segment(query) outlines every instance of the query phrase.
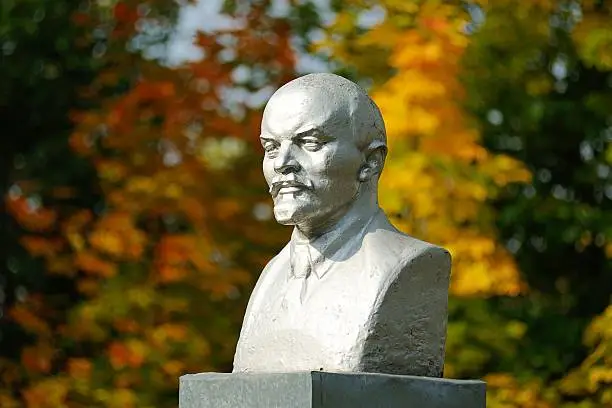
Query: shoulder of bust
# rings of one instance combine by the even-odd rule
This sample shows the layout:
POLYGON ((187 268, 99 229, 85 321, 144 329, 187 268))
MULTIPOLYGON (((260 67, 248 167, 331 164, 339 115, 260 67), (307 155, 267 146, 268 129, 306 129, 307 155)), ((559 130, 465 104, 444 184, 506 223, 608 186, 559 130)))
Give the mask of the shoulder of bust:
POLYGON ((413 262, 428 263, 428 262, 435 263, 439 263, 450 268, 451 260, 450 252, 446 249, 436 245, 412 238, 413 241, 418 241, 415 243, 411 243, 411 246, 406 248, 406 254, 403 258, 403 269, 410 266, 413 262))
POLYGON ((389 265, 392 268, 386 273, 397 274, 406 269, 409 265, 418 260, 430 260, 450 264, 450 253, 445 249, 436 245, 423 241, 408 235, 398 230, 392 225, 383 213, 371 226, 367 236, 367 246, 373 257, 386 260, 391 261, 389 265))
POLYGON ((437 377, 442 374, 447 314, 448 292, 451 267, 451 258, 448 251, 438 246, 413 238, 394 229, 383 234, 389 240, 387 253, 393 253, 393 258, 383 263, 383 271, 378 289, 377 300, 372 310, 369 335, 364 343, 361 367, 364 371, 371 371, 437 377))

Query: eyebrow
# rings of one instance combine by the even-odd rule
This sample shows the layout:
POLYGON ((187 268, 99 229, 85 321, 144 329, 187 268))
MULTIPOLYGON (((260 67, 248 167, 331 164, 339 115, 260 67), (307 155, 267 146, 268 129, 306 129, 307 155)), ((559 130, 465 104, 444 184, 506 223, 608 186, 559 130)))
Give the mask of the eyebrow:
POLYGON ((270 141, 274 142, 276 140, 273 138, 267 137, 260 135, 259 138, 261 142, 270 141))
POLYGON ((313 136, 321 137, 322 135, 322 131, 321 133, 320 129, 315 127, 316 128, 312 128, 296 133, 294 138, 301 138, 313 136))
MULTIPOLYGON (((312 128, 298 132, 291 138, 292 140, 301 139, 307 137, 316 137, 325 140, 330 140, 334 138, 328 137, 322 132, 320 128, 314 127, 312 128)), ((262 135, 259 136, 261 142, 277 142, 277 139, 273 137, 269 137, 262 135)))

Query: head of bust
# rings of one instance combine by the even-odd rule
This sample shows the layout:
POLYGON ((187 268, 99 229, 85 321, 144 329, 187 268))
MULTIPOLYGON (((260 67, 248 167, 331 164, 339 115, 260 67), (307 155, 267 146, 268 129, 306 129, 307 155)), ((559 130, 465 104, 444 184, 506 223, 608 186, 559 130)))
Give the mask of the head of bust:
POLYGON ((326 73, 306 75, 289 82, 275 92, 265 107, 261 128, 260 139, 265 152, 263 162, 263 171, 274 202, 274 214, 277 221, 285 225, 294 225, 307 236, 315 236, 329 229, 350 211, 366 212, 378 209, 378 179, 383 167, 386 154, 386 136, 384 124, 380 111, 364 90, 352 82, 340 76, 326 73))

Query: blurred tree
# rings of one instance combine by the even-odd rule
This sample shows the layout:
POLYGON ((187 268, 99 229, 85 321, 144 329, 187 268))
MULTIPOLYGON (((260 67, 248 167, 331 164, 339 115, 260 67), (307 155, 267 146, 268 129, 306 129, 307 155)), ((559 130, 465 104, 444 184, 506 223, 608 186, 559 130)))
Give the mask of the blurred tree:
MULTIPOLYGON (((99 61, 92 57, 93 42, 74 40, 83 36, 82 27, 71 24, 70 15, 82 6, 77 2, 59 0, 52 2, 33 1, 3 2, 0 17, 1 50, 0 55, 0 122, 2 126, 2 148, 0 152, 0 190, 10 196, 19 195, 22 189, 11 181, 20 178, 45 193, 50 202, 62 196, 76 206, 93 206, 97 200, 93 169, 86 161, 71 154, 65 141, 72 127, 67 113, 72 109, 86 107, 85 102, 78 96, 78 88, 90 82, 99 68, 99 61), (71 189, 55 189, 55 187, 68 185, 71 189)), ((14 303, 24 299, 29 292, 51 287, 56 291, 65 293, 65 299, 71 299, 75 293, 71 283, 62 278, 46 275, 40 261, 30 256, 18 242, 22 230, 9 213, 3 198, 0 213, 0 355, 18 357, 23 344, 29 342, 30 336, 6 319, 6 311, 14 303)), ((50 213, 41 213, 39 217, 31 216, 32 223, 44 228, 52 217, 50 213)), ((39 207, 40 195, 32 194, 26 205, 33 210, 39 207)), ((0 361, 0 374, 3 378, 12 376, 11 370, 0 361)), ((0 395, 0 406, 12 406, 1 395, 8 389, 3 386, 0 395)))
MULTIPOLYGON (((395 223, 405 231, 449 248, 453 256, 452 297, 449 309, 450 316, 445 374, 451 377, 481 377, 491 372, 513 371, 526 329, 525 323, 517 318, 506 316, 496 311, 494 295, 516 296, 526 290, 509 252, 498 239, 495 226, 495 212, 489 202, 500 194, 506 186, 529 181, 529 174, 518 161, 506 155, 493 154, 481 146, 481 136, 475 123, 464 113, 463 106, 469 96, 459 78, 461 63, 469 44, 465 29, 472 20, 467 4, 432 1, 398 2, 389 0, 381 2, 347 1, 341 4, 339 14, 319 49, 339 57, 349 71, 362 78, 371 78, 374 97, 382 109, 388 130, 390 149, 386 172, 383 176, 382 205, 395 216, 395 223), (377 24, 368 28, 363 27, 364 15, 371 15, 375 7, 383 7, 377 24), (365 58, 376 54, 379 58, 365 58)), ((497 395, 495 385, 490 386, 489 403, 502 403, 520 394, 509 390, 523 387, 511 375, 499 374, 496 379, 509 378, 507 382, 497 381, 502 392, 497 395)), ((523 398, 536 394, 530 390, 523 398)))
MULTIPOLYGON (((187 371, 228 370, 253 276, 282 244, 289 233, 275 225, 260 170, 257 136, 262 103, 278 86, 295 76, 294 50, 309 50, 325 19, 313 1, 290 1, 282 11, 273 1, 226 0, 224 12, 236 22, 233 28, 196 36, 205 58, 179 67, 169 67, 163 58, 179 6, 170 0, 122 0, 74 3, 7 2, 1 22, 4 82, 0 91, 0 115, 10 131, 2 155, 2 180, 6 198, 1 265, 9 270, 0 277, 6 309, 0 328, 0 407, 175 406, 177 377, 187 371)), ((474 2, 430 0, 333 0, 335 18, 311 55, 331 59, 339 72, 370 88, 386 119, 391 150, 383 180, 382 204, 402 230, 450 248, 454 257, 446 374, 455 377, 483 377, 488 381, 490 407, 598 407, 611 405, 612 351, 609 346, 612 241, 610 215, 610 72, 612 68, 610 6, 600 1, 474 2)))
POLYGON ((576 371, 562 382, 561 392, 568 406, 592 407, 611 406, 612 394, 609 390, 612 352, 607 345, 609 340, 604 327, 608 323, 612 290, 612 193, 610 181, 611 147, 610 108, 612 100, 612 8, 607 2, 591 1, 578 2, 552 1, 527 3, 518 8, 514 2, 500 1, 487 5, 484 20, 474 26, 473 40, 464 60, 464 78, 469 95, 467 107, 478 119, 485 145, 489 150, 508 154, 523 161, 534 175, 531 184, 508 187, 495 203, 498 215, 496 222, 501 238, 513 253, 531 290, 527 298, 499 302, 499 311, 527 324, 521 354, 514 370, 552 383, 578 365, 576 371), (581 347, 581 333, 589 321, 609 307, 605 315, 594 320, 585 336, 587 346, 594 348, 592 354, 579 366, 587 351, 581 347))
MULTIPOLYGON (((23 172, 13 174, 5 206, 21 229, 20 243, 43 267, 34 285, 24 281, 15 299, 10 299, 3 325, 3 334, 18 326, 26 337, 12 350, 2 348, 0 405, 41 407, 114 406, 175 406, 177 377, 184 372, 229 369, 249 287, 271 254, 282 245, 284 233, 270 221, 271 211, 260 170, 258 132, 261 104, 270 92, 294 76, 289 17, 271 17, 267 1, 231 9, 236 28, 196 36, 205 58, 175 69, 163 62, 164 46, 174 24, 177 4, 170 1, 125 1, 83 4, 77 9, 63 9, 57 25, 76 25, 77 35, 66 37, 69 46, 89 45, 95 62, 95 78, 65 85, 77 102, 53 113, 65 123, 55 142, 63 148, 56 170, 48 171, 49 163, 25 163, 23 172), (74 203, 79 192, 73 178, 84 177, 82 168, 68 165, 74 160, 93 170, 95 175, 83 178, 98 189, 99 199, 74 203), (45 177, 65 172, 69 178, 45 177)), ((45 108, 24 101, 22 109, 32 115, 45 108)), ((36 143, 45 156, 55 153, 43 143, 36 143)))
POLYGON ((587 333, 586 341, 595 351, 559 386, 558 380, 587 355, 580 338, 587 322, 607 307, 612 292, 610 240, 610 71, 610 42, 612 28, 609 4, 602 2, 537 1, 520 4, 508 1, 491 2, 387 1, 348 0, 335 2, 339 12, 319 50, 335 56, 344 64, 343 70, 373 84, 374 95, 384 112, 392 145, 384 204, 407 214, 417 213, 413 220, 405 215, 396 222, 406 230, 450 247, 455 259, 447 357, 448 376, 484 376, 490 380, 489 405, 504 407, 535 407, 556 406, 574 401, 581 406, 608 406, 612 397, 604 389, 610 381, 610 358, 604 326, 609 317, 597 318, 587 333), (499 290, 501 282, 518 282, 518 269, 526 288, 519 297, 516 290, 499 290), (495 253, 513 254, 519 268, 491 256, 495 253), (488 245, 489 252, 468 238, 496 239, 498 243, 488 245), (438 175, 445 175, 462 194, 447 193, 447 184, 438 175), (531 181, 522 175, 517 159, 535 176, 531 181), (473 295, 497 295, 488 299, 476 299, 473 295), (488 148, 479 155, 478 145, 488 148), (463 234, 479 231, 465 239, 463 234))
POLYGON ((358 10, 371 2, 350 1, 343 5, 334 24, 329 27, 329 37, 320 46, 342 61, 360 77, 371 72, 393 72, 387 79, 378 74, 371 80, 382 82, 374 87, 373 94, 385 118, 390 148, 388 160, 382 179, 382 205, 393 217, 396 224, 405 231, 449 248, 453 255, 454 266, 452 291, 459 295, 519 294, 521 283, 513 261, 503 246, 496 243, 492 214, 485 201, 495 196, 501 187, 509 183, 529 180, 529 174, 519 163, 508 156, 491 154, 478 144, 479 134, 464 116, 460 104, 464 97, 464 91, 458 80, 459 64, 468 41, 460 29, 469 15, 463 9, 434 1, 403 3, 392 1, 377 4, 385 7, 388 18, 361 35, 357 35, 364 11, 372 13, 370 8, 358 10), (386 58, 369 58, 373 54, 386 55, 386 58))

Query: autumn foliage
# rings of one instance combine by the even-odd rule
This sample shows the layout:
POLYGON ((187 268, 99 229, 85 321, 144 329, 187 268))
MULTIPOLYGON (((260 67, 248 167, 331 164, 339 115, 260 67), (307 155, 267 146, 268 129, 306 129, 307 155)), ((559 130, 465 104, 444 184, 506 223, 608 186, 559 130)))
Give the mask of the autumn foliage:
POLYGON ((223 92, 240 86, 231 79, 232 70, 239 65, 267 72, 260 86, 277 87, 293 77, 293 54, 289 48, 287 23, 266 16, 258 6, 234 17, 245 22, 245 26, 212 35, 200 34, 196 40, 208 58, 173 69, 125 50, 126 44, 138 35, 138 28, 145 24, 152 30, 168 24, 164 10, 172 4, 123 1, 108 8, 92 6, 86 13, 73 14, 73 21, 104 33, 105 39, 101 67, 95 79, 80 91, 82 98, 96 107, 69 112, 75 128, 67 139, 73 153, 86 158, 95 171, 96 186, 102 199, 96 208, 79 207, 52 194, 48 197, 30 180, 16 181, 6 200, 6 208, 24 230, 20 241, 33 257, 40 258, 47 275, 60 276, 70 283, 71 305, 66 309, 67 293, 32 293, 9 309, 7 316, 35 340, 23 349, 18 361, 2 360, 4 388, 2 407, 21 399, 30 407, 91 406, 162 406, 175 400, 175 383, 181 373, 224 368, 231 361, 245 293, 252 282, 254 270, 260 270, 278 239, 272 227, 269 234, 260 234, 261 224, 253 215, 253 207, 266 201, 258 175, 255 141, 261 115, 257 109, 223 100, 223 92), (235 57, 227 61, 219 55, 229 49, 218 41, 221 35, 232 38, 235 57), (37 194, 42 198, 35 203, 27 198, 37 194))
MULTIPOLYGON (((88 74, 71 84, 72 100, 63 104, 65 124, 54 124, 46 145, 38 127, 32 128, 38 150, 16 145, 10 154, 29 159, 6 172, 5 212, 11 216, 6 231, 20 249, 6 261, 12 272, 0 283, 15 292, 7 297, 0 332, 0 407, 156 407, 177 405, 177 378, 186 372, 229 371, 246 301, 259 271, 287 239, 290 232, 275 225, 260 168, 259 126, 263 101, 273 90, 298 75, 297 60, 306 52, 368 87, 386 119, 390 150, 381 184, 381 204, 401 230, 451 249, 453 262, 446 376, 487 379, 489 406, 504 408, 593 407, 612 406, 610 283, 611 236, 609 167, 612 163, 609 130, 612 10, 602 2, 532 1, 519 4, 508 1, 445 2, 434 0, 341 0, 326 12, 311 2, 290 1, 280 13, 272 1, 226 1, 223 12, 235 23, 228 28, 198 33, 194 39, 204 58, 173 67, 152 51, 168 42, 180 6, 167 0, 119 0, 58 7, 53 13, 32 1, 33 9, 58 17, 69 48, 56 41, 64 65, 88 74), (580 126, 554 126, 573 113, 580 126), (55 167, 37 163, 43 151, 47 163, 56 155, 55 167)), ((12 35, 25 37, 26 23, 2 27, 12 35)), ((14 15, 30 15, 15 5, 14 15)), ((43 17, 37 25, 52 24, 43 17)))
MULTIPOLYGON (((466 94, 459 81, 460 62, 469 41, 460 29, 466 17, 458 12, 456 7, 425 1, 421 8, 415 5, 414 13, 406 13, 414 26, 409 29, 399 28, 392 17, 362 36, 342 43, 327 42, 333 55, 345 56, 346 63, 353 63, 353 53, 360 55, 369 54, 372 47, 384 48, 389 58, 384 62, 396 73, 374 89, 374 98, 379 105, 386 120, 390 147, 389 164, 382 180, 383 191, 382 206, 395 216, 395 223, 408 232, 449 248, 453 255, 452 292, 461 296, 505 294, 514 296, 522 291, 522 284, 512 258, 496 239, 485 202, 507 183, 529 181, 530 174, 519 162, 507 156, 493 154, 480 146, 478 131, 463 114, 461 103, 466 94)), ((352 18, 348 12, 337 17, 336 24, 345 24, 352 18)), ((329 34, 337 32, 337 27, 331 26, 329 34)), ((399 14, 389 14, 399 19, 399 14)))

